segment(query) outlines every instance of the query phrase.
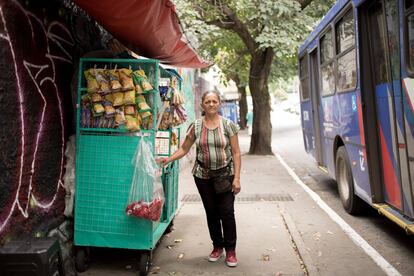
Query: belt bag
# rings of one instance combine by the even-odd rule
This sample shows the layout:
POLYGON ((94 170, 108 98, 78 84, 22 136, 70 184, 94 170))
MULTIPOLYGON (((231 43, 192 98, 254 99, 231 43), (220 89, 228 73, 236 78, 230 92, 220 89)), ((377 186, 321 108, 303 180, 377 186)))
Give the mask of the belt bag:
MULTIPOLYGON (((215 170, 205 169, 207 170, 210 181, 213 183, 214 189, 216 193, 223 193, 231 191, 234 177, 231 173, 231 167, 230 169, 231 161, 226 167, 215 170)), ((201 162, 197 160, 198 163, 203 167, 202 163, 201 162)))

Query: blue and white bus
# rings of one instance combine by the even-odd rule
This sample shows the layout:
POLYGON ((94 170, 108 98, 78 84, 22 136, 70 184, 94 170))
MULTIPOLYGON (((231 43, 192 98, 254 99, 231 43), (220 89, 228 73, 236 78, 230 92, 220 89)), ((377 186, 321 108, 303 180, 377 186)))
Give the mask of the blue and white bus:
POLYGON ((405 229, 409 233, 414 234, 414 42, 414 0, 338 0, 300 47, 299 52, 299 70, 301 98, 301 120, 306 151, 313 156, 320 168, 337 180, 339 193, 343 205, 348 213, 355 214, 364 207, 363 200, 405 229))

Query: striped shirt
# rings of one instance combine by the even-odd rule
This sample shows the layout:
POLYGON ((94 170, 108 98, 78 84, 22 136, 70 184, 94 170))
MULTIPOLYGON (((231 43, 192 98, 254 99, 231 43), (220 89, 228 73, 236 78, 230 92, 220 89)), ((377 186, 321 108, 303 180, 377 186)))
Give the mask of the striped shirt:
MULTIPOLYGON (((230 144, 230 138, 238 133, 239 127, 231 121, 221 117, 220 123, 218 127, 214 129, 209 129, 205 127, 203 118, 197 119, 189 126, 187 135, 190 139, 195 140, 196 146, 196 157, 197 159, 194 165, 192 172, 194 176, 199 178, 208 179, 208 175, 207 170, 202 167, 197 160, 198 160, 206 167, 212 170, 216 170, 227 166, 232 160, 232 156, 230 144)), ((234 167, 230 165, 231 169, 231 175, 234 175, 234 167)))

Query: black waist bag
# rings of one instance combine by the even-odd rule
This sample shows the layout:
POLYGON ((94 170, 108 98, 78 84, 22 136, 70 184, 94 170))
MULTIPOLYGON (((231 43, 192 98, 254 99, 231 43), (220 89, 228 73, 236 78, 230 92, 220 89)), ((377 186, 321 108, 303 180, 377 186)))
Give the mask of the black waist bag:
POLYGON ((231 175, 231 170, 230 166, 233 162, 228 162, 230 163, 226 167, 215 170, 211 170, 204 167, 202 161, 201 163, 198 159, 197 161, 200 165, 202 167, 207 170, 210 181, 213 183, 214 189, 216 193, 223 193, 231 191, 232 187, 232 183, 235 176, 231 175))

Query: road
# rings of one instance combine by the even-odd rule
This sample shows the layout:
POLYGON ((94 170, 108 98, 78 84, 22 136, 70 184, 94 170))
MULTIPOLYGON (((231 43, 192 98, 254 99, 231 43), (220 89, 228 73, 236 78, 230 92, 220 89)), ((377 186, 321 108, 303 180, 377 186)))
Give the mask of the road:
POLYGON ((348 214, 343 210, 338 193, 336 183, 316 167, 315 163, 311 157, 307 155, 304 149, 299 115, 294 114, 282 111, 276 105, 272 114, 272 124, 273 128, 272 139, 272 147, 274 152, 280 154, 283 158, 308 187, 318 194, 322 199, 373 247, 392 265, 403 275, 414 275, 414 236, 409 236, 398 226, 386 218, 378 214, 374 209, 367 205, 366 211, 362 215, 355 217, 348 214))

